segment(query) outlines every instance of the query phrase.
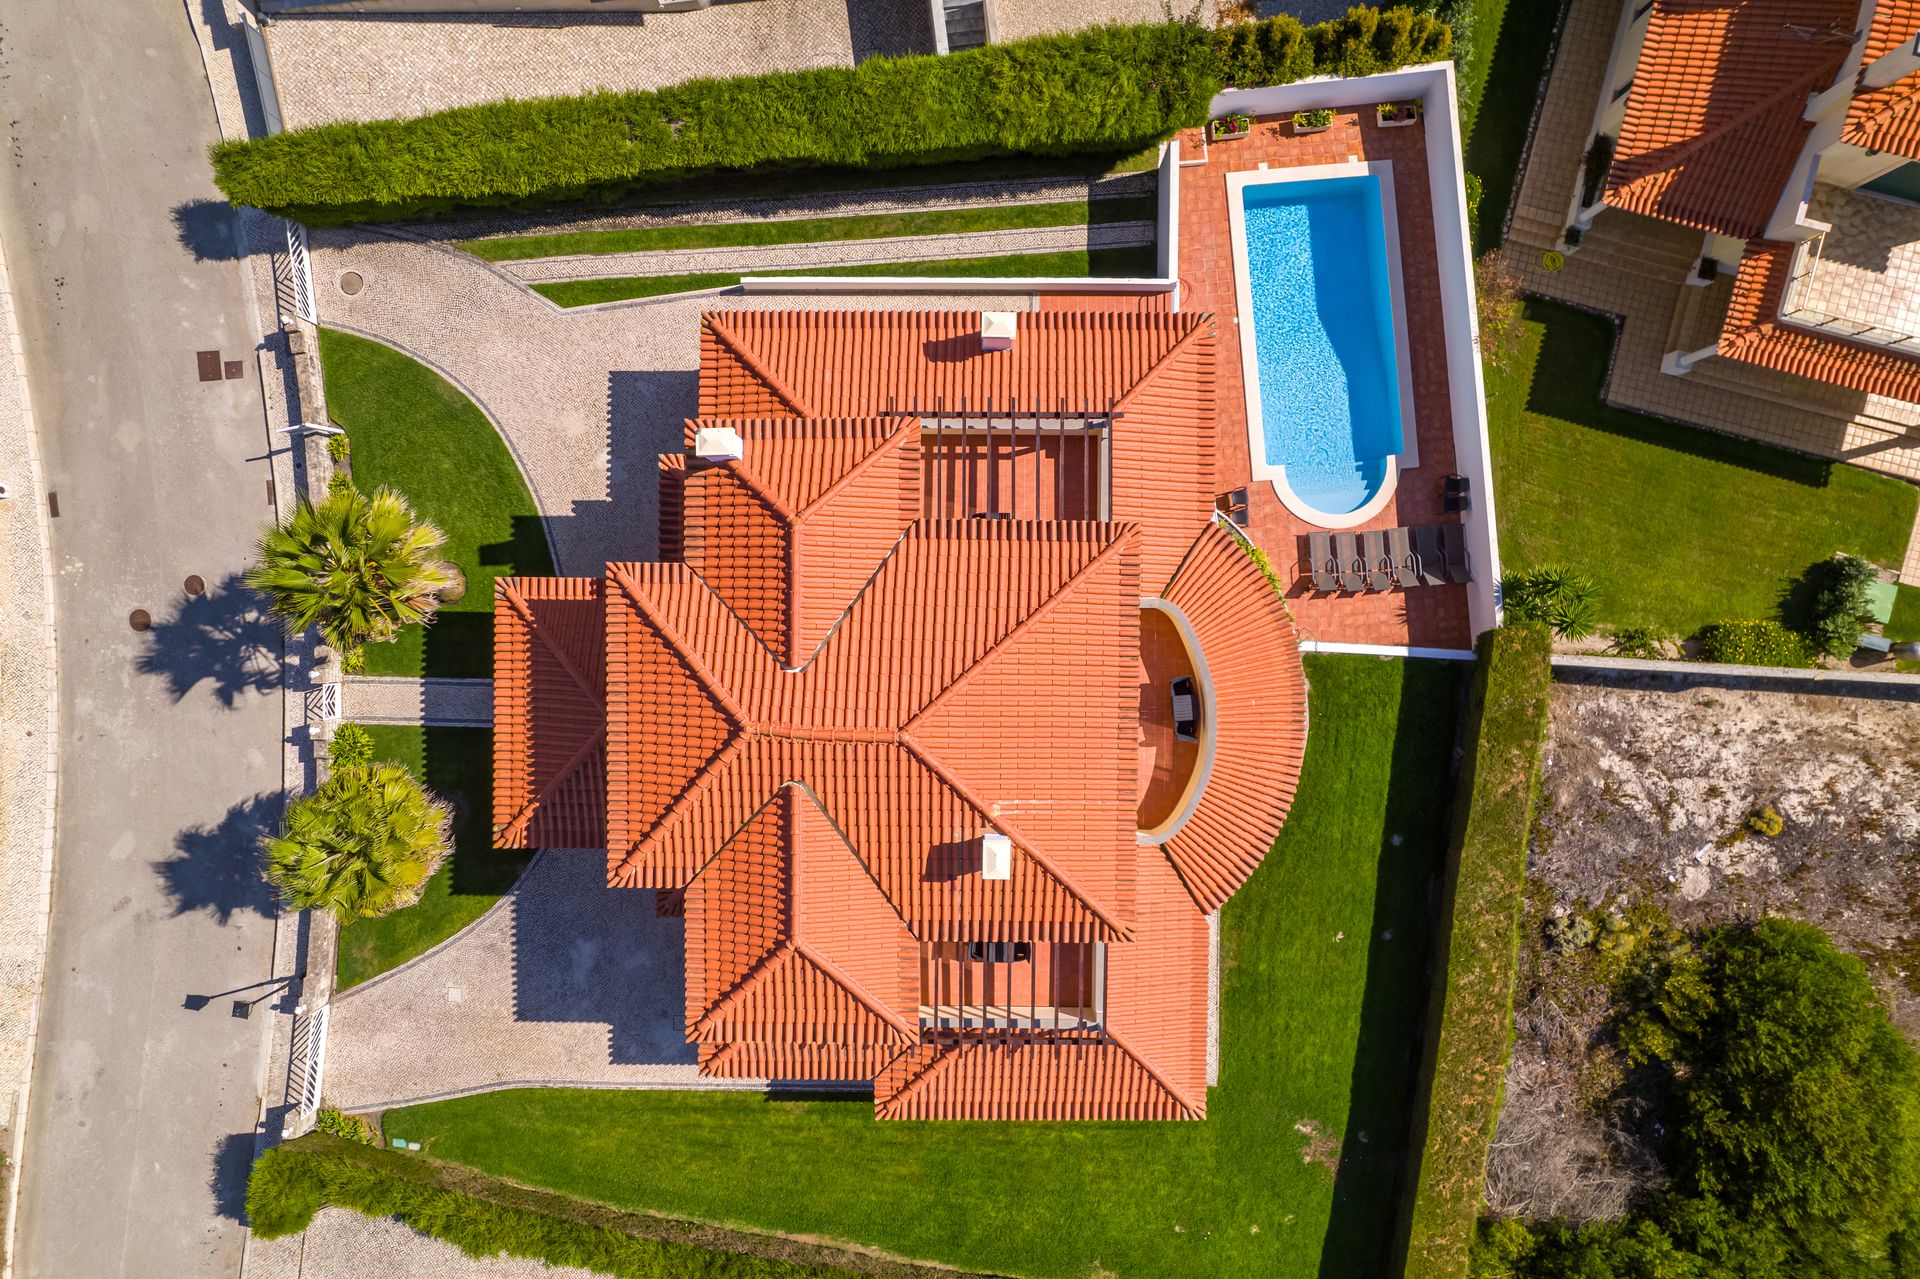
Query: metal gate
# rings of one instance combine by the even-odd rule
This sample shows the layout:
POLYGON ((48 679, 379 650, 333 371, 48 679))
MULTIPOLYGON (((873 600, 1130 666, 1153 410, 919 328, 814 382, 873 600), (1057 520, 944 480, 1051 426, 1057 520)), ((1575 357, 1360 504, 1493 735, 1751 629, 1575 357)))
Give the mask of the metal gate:
POLYGON ((283 1139, 307 1132, 315 1121, 321 1098, 329 1003, 310 1013, 303 1004, 295 1013, 291 1058, 289 1063, 288 1112, 283 1123, 283 1139))
POLYGON ((308 237, 304 224, 286 220, 287 258, 283 284, 294 314, 297 318, 310 324, 317 324, 313 276, 308 249, 308 237))

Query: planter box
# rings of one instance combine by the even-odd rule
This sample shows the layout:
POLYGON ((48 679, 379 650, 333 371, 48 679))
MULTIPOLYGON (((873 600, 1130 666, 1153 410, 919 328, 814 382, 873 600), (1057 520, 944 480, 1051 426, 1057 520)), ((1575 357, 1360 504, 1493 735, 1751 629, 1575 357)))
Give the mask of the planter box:
POLYGON ((1225 117, 1208 122, 1208 139, 1213 142, 1232 140, 1246 137, 1252 132, 1253 122, 1250 117, 1225 117))
POLYGON ((1329 130, 1334 123, 1333 119, 1329 119, 1325 122, 1316 124, 1304 123, 1297 115, 1290 121, 1294 134, 1299 135, 1313 134, 1329 130))
POLYGON ((1392 128, 1405 127, 1418 123, 1421 117, 1421 110, 1417 107, 1401 107, 1391 114, 1377 112, 1377 121, 1380 128, 1392 128))

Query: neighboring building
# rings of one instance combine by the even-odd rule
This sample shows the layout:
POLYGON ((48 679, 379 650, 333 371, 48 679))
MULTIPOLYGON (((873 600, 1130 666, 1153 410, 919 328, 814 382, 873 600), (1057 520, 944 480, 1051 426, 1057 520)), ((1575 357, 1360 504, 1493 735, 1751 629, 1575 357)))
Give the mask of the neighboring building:
POLYGON ((1129 298, 1108 309, 978 312, 739 311, 703 320, 698 419, 687 424, 687 452, 661 458, 663 562, 610 564, 601 578, 501 580, 496 598, 495 829, 499 847, 605 847, 612 888, 653 888, 661 912, 686 916, 686 1031, 708 1076, 873 1082, 881 1118, 1168 1119, 1202 1117, 1214 1058, 1215 912, 1258 866, 1286 815, 1305 747, 1306 691, 1295 631, 1280 596, 1237 532, 1215 518, 1216 334, 1210 316, 1141 309, 1129 298))
POLYGON ((1700 284, 1722 271, 1737 271, 1717 343, 1667 354, 1665 371, 1678 374, 1715 354, 1878 396, 1920 402, 1920 43, 1920 0, 1624 0, 1612 57, 1593 125, 1599 151, 1591 153, 1586 188, 1576 195, 1571 225, 1584 230, 1604 207, 1622 208, 1702 232, 1700 284))

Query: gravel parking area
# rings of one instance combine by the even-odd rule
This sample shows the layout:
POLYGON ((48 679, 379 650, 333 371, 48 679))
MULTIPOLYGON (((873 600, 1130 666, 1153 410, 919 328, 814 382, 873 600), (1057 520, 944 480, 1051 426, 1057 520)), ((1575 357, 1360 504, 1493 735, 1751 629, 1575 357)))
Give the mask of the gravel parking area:
POLYGON ((576 1267, 552 1267, 541 1261, 506 1256, 471 1258, 451 1244, 420 1233, 392 1218, 368 1218, 343 1208, 324 1208, 316 1214, 298 1249, 288 1249, 269 1266, 263 1250, 249 1255, 248 1279, 363 1279, 367 1276, 405 1274, 411 1279, 596 1279, 596 1272, 576 1267))

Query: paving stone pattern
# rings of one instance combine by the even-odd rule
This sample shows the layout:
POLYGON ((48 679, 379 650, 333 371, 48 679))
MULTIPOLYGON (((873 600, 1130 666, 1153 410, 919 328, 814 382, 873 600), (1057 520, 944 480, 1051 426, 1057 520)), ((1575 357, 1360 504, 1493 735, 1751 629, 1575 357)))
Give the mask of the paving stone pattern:
POLYGON ((315 1216, 296 1249, 276 1250, 270 1259, 261 1251, 248 1254, 247 1279, 364 1279, 368 1276, 405 1274, 410 1279, 596 1279, 597 1272, 574 1267, 551 1267, 542 1261, 506 1256, 471 1258, 452 1244, 418 1233, 394 1218, 368 1218, 344 1208, 323 1208, 315 1216))
POLYGON ((511 277, 528 283, 591 278, 815 269, 828 274, 838 266, 1032 254, 1149 245, 1155 241, 1153 222, 1128 222, 853 240, 571 256, 498 263, 499 268, 511 277))
POLYGON ((1920 206, 1828 185, 1816 185, 1808 215, 1832 226, 1821 242, 1819 256, 1799 298, 1802 309, 1878 326, 1906 336, 1920 336, 1920 206))
POLYGON ((492 681, 488 679, 464 679, 349 676, 341 682, 342 719, 363 724, 422 724, 430 726, 484 727, 492 724, 492 681))
POLYGON ((1682 377, 1661 373, 1664 353, 1713 345, 1723 323, 1731 283, 1725 276, 1711 288, 1685 284, 1703 248, 1701 233, 1616 209, 1604 210, 1560 270, 1549 270, 1542 254, 1556 247, 1579 184, 1583 153, 1621 8, 1611 0, 1572 0, 1547 86, 1506 244, 1506 262, 1527 291, 1624 318, 1605 395, 1610 404, 1855 464, 1911 480, 1920 480, 1920 435, 1910 434, 1911 406, 1895 407, 1880 398, 1720 357, 1707 358, 1682 377))

